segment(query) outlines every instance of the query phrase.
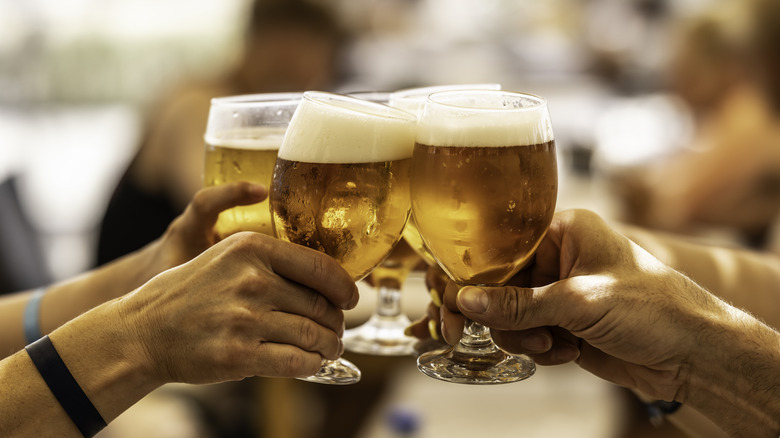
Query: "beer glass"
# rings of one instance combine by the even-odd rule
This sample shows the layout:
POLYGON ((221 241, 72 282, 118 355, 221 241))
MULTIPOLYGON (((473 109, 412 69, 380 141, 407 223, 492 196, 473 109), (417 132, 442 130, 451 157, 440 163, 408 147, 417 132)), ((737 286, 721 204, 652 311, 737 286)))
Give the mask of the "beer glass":
POLYGON ((372 102, 386 104, 389 102, 390 92, 382 91, 359 91, 357 92, 353 92, 345 93, 349 96, 372 102))
MULTIPOLYGON (((501 90, 503 85, 496 83, 474 83, 470 84, 461 84, 439 85, 401 89, 390 93, 387 103, 391 106, 402 109, 415 115, 419 118, 429 95, 436 92, 446 91, 467 90, 501 90)), ((403 237, 408 243, 423 259, 428 265, 433 266, 436 262, 428 249, 426 248, 420 235, 413 217, 410 217, 404 230, 403 237)))
MULTIPOLYGON (((269 93, 213 98, 211 102, 209 115, 205 134, 204 185, 208 187, 238 181, 248 181, 269 186, 277 154, 289 122, 302 97, 302 93, 269 93)), ((273 236, 268 200, 253 205, 233 207, 220 213, 215 229, 220 239, 239 231, 253 231, 273 236)))
MULTIPOLYGON (((553 132, 545 99, 536 96, 506 91, 481 91, 464 90, 434 93, 429 96, 419 121, 410 183, 413 216, 425 243, 442 269, 457 285, 501 286, 514 276, 532 256, 549 227, 554 213, 557 195, 557 164, 553 132)), ((463 335, 459 343, 447 349, 425 353, 418 358, 418 368, 426 375, 449 382, 476 384, 508 383, 524 379, 535 373, 535 364, 528 356, 507 354, 493 343, 489 329, 466 319, 463 335)))
MULTIPOLYGON (((335 258, 356 281, 365 277, 391 252, 399 240, 410 211, 409 179, 416 120, 411 114, 380 104, 348 96, 321 92, 307 91, 293 117, 279 152, 274 171, 270 194, 270 204, 274 231, 278 238, 322 251, 335 258)), ((359 370, 345 359, 324 362, 320 372, 306 379, 320 383, 343 384, 356 383, 360 377, 359 370)))
MULTIPOLYGON (((347 350, 360 353, 394 356, 415 354, 416 338, 405 335, 404 331, 411 323, 410 319, 401 310, 402 286, 421 256, 430 266, 436 263, 423 243, 413 219, 410 218, 403 232, 403 238, 396 248, 370 275, 373 284, 377 289, 378 305, 367 322, 345 332, 344 343, 347 350)), ((442 85, 404 89, 390 93, 382 92, 370 92, 350 93, 351 96, 383 103, 402 109, 419 117, 428 95, 437 91, 461 89, 501 89, 500 84, 462 84, 458 85, 442 85)))

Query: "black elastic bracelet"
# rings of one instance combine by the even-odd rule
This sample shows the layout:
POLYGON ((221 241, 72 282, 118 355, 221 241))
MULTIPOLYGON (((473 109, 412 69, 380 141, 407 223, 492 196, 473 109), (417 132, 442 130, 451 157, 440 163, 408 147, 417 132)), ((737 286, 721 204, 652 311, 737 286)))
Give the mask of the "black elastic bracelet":
POLYGON ((105 421, 75 380, 64 363, 47 335, 25 347, 26 351, 50 390, 73 422, 85 437, 91 437, 107 426, 105 421))

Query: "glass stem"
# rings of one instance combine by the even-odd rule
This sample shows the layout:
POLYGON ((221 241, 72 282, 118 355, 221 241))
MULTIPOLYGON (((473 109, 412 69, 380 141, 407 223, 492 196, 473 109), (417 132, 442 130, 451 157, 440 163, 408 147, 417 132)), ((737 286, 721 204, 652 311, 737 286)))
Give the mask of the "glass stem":
POLYGON ((384 285, 380 285, 378 289, 378 304, 375 312, 380 316, 385 317, 395 317, 401 314, 401 304, 400 306, 401 289, 388 287, 384 285))
POLYGON ((490 333, 490 329, 481 324, 475 322, 467 318, 465 320, 463 334, 459 343, 459 346, 469 349, 481 349, 493 345, 492 339, 490 333))

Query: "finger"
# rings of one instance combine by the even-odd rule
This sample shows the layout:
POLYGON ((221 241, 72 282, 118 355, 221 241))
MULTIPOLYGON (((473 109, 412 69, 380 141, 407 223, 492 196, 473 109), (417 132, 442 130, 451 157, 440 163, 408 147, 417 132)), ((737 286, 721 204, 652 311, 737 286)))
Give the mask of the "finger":
POLYGON ((408 336, 412 336, 419 339, 427 339, 431 338, 431 334, 429 328, 429 323, 430 319, 426 316, 414 322, 406 328, 404 333, 408 336))
POLYGON ((247 182, 236 182, 205 188, 197 192, 188 206, 183 216, 184 220, 198 226, 210 229, 214 225, 220 212, 229 208, 239 205, 248 205, 260 202, 267 197, 268 191, 265 186, 247 182))
POLYGON ((257 238, 265 238, 267 244, 273 247, 268 251, 261 251, 258 255, 268 258, 273 271, 291 280, 316 290, 341 309, 353 309, 357 304, 359 295, 357 286, 346 271, 331 257, 321 252, 303 246, 281 241, 262 235, 257 235, 257 238))
POLYGON ((467 317, 494 329, 507 330, 520 330, 543 326, 558 326, 567 327, 569 320, 566 313, 584 307, 570 299, 579 295, 567 293, 567 289, 562 286, 567 280, 549 285, 531 289, 510 286, 504 287, 478 287, 468 286, 461 289, 457 295, 457 305, 461 312, 467 317))
POLYGON ((336 332, 309 319, 298 315, 276 311, 260 323, 257 329, 261 334, 263 341, 279 344, 288 344, 299 348, 305 351, 314 352, 330 359, 337 359, 342 352, 342 344, 336 332))
POLYGON ((435 292, 440 298, 443 294, 449 279, 448 279, 447 275, 443 272, 439 266, 436 265, 429 267, 426 273, 425 283, 432 296, 435 292))
POLYGON ((441 321, 440 308, 431 303, 428 308, 427 312, 428 318, 428 323, 427 330, 428 328, 429 337, 433 339, 438 341, 442 339, 441 326, 441 321))
POLYGON ((451 345, 457 344, 462 335, 465 321, 463 316, 459 313, 452 312, 445 306, 440 307, 441 327, 441 332, 444 340, 451 345))
POLYGON ((537 354, 527 353, 527 355, 533 359, 538 365, 547 366, 561 365, 567 363, 576 361, 580 356, 580 352, 576 346, 566 343, 560 344, 554 343, 548 351, 537 354))
POLYGON ((553 346, 553 338, 549 328, 545 327, 539 327, 526 330, 518 331, 491 330, 492 337, 496 344, 503 349, 509 352, 519 354, 539 354, 547 352, 553 346))
POLYGON ((302 316, 312 320, 328 328, 341 336, 344 330, 344 319, 343 312, 322 295, 307 287, 281 279, 272 287, 276 296, 274 302, 274 310, 302 316))
POLYGON ((461 312, 458 308, 457 301, 457 296, 461 288, 456 283, 452 281, 448 281, 446 285, 442 299, 442 305, 447 308, 452 312, 461 312))
POLYGON ((253 375, 269 377, 286 377, 290 378, 311 376, 319 371, 322 362, 322 358, 319 354, 302 350, 289 344, 278 344, 268 342, 260 344, 258 350, 258 354, 253 363, 253 375))

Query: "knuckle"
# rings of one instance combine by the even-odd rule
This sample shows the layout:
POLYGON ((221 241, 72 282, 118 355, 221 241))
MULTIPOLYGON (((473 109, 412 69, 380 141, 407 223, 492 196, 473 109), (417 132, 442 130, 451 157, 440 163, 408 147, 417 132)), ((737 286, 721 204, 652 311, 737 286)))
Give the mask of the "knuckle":
POLYGON ((325 263, 326 265, 326 258, 320 253, 316 253, 318 254, 314 254, 312 266, 312 275, 315 277, 320 277, 324 275, 326 270, 325 263))
POLYGON ((280 359, 280 367, 279 374, 294 376, 306 376, 316 373, 318 367, 307 360, 302 352, 291 349, 287 349, 282 355, 280 359))
POLYGON ((526 296, 521 289, 513 287, 507 287, 498 294, 498 307, 497 311, 501 320, 501 326, 496 328, 509 329, 514 328, 522 324, 528 311, 528 305, 526 296))
POLYGON ((304 318, 299 325, 298 330, 298 343, 303 349, 311 351, 317 343, 318 337, 318 331, 316 325, 311 320, 304 318))
POLYGON ((210 204, 207 202, 208 198, 208 190, 199 190, 193 197, 190 206, 195 214, 199 216, 204 215, 210 213, 208 206, 210 204))
POLYGON ((329 306, 328 300, 320 294, 316 293, 311 293, 308 304, 308 313, 312 319, 319 320, 323 318, 327 313, 329 306))

